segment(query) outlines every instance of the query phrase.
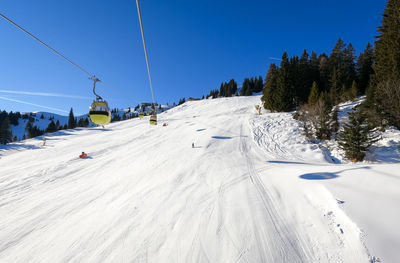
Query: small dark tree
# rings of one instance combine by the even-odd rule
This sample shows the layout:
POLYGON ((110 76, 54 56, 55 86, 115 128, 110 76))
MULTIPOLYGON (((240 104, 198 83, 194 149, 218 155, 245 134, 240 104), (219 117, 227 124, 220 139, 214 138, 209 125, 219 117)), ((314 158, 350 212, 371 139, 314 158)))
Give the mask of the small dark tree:
POLYGON ((312 84, 311 92, 310 93, 308 99, 308 104, 311 105, 315 105, 317 102, 319 98, 319 92, 318 87, 316 82, 314 81, 312 84))
POLYGON ((49 133, 51 133, 57 131, 57 126, 54 122, 53 119, 49 124, 47 128, 46 127, 46 132, 49 133))
POLYGON ((245 78, 240 91, 240 96, 250 96, 251 94, 250 80, 247 78, 245 78))
POLYGON ((121 118, 119 114, 114 114, 112 117, 111 123, 112 122, 121 121, 121 118))
POLYGON ((366 91, 369 85, 371 77, 374 73, 373 67, 374 63, 374 53, 373 46, 369 43, 368 43, 364 52, 360 54, 357 60, 357 69, 359 76, 359 90, 360 94, 365 94, 366 91))
POLYGON ((76 121, 73 113, 73 109, 71 108, 69 115, 68 122, 68 129, 72 129, 76 127, 76 121))
POLYGON ((360 112, 354 112, 349 114, 349 123, 344 125, 343 130, 339 134, 338 141, 340 148, 344 150, 346 158, 353 162, 362 161, 364 158, 366 153, 371 145, 377 141, 379 136, 374 133, 375 129, 368 125, 365 114, 359 111, 360 112))
POLYGON ((187 99, 183 98, 181 100, 180 98, 178 105, 180 105, 186 102, 186 100, 187 99))
POLYGON ((3 119, 3 120, 0 124, 0 144, 6 144, 12 142, 13 138, 12 132, 10 128, 10 122, 8 116, 3 119))
POLYGON ((277 66, 275 64, 271 63, 269 69, 267 73, 266 80, 264 86, 263 95, 261 99, 262 100, 264 104, 264 108, 270 110, 274 112, 277 99, 277 89, 279 74, 279 70, 277 66))

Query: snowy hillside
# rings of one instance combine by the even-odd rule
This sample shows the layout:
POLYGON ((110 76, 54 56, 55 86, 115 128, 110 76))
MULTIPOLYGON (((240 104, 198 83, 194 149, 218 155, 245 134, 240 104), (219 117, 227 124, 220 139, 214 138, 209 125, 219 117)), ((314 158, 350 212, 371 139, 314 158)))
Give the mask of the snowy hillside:
MULTIPOLYGON (((41 130, 45 130, 53 119, 55 124, 58 120, 61 127, 68 123, 68 116, 65 116, 47 112, 33 112, 31 113, 22 113, 22 118, 18 119, 18 125, 11 125, 12 135, 17 137, 18 142, 23 139, 24 135, 27 137, 26 125, 28 124, 29 117, 33 118, 32 126, 36 126, 41 130)), ((138 117, 139 110, 134 110, 130 108, 113 110, 112 116, 118 115, 122 121, 125 114, 126 119, 138 117)), ((160 113, 175 107, 175 105, 161 105, 157 108, 157 112, 160 113)), ((77 120, 89 118, 88 113, 87 114, 75 116, 76 121, 77 120)), ((143 112, 148 114, 151 110, 151 107, 144 107, 143 112)), ((90 127, 97 126, 90 123, 90 127)))
MULTIPOLYGON (((254 106, 260 103, 260 96, 213 99, 189 102, 159 114, 159 126, 148 125, 148 116, 110 124, 105 131, 95 127, 60 131, 48 137, 46 146, 42 148, 41 137, 7 145, 0 153, 0 262, 335 262, 396 262, 400 257, 400 212, 398 208, 400 201, 399 162, 350 164, 333 164, 331 158, 317 146, 306 142, 299 125, 288 113, 268 113, 258 116, 254 106), (77 158, 82 151, 88 152, 88 159, 77 158)), ((392 147, 398 147, 394 141, 392 147)))
MULTIPOLYGON (((384 132, 379 132, 380 138, 378 142, 373 145, 367 153, 364 163, 400 163, 400 131, 392 127, 388 127, 384 132)), ((356 100, 343 103, 338 105, 339 114, 338 115, 340 127, 344 127, 342 126, 349 121, 348 114, 358 110, 358 106, 365 100, 365 95, 356 100)), ((328 149, 327 153, 329 154, 331 158, 337 162, 344 163, 349 163, 349 161, 344 158, 345 155, 343 150, 339 149, 338 143, 333 138, 332 140, 323 142, 319 145, 324 149, 328 149)))
POLYGON ((47 128, 52 119, 54 119, 54 122, 59 121, 60 125, 63 125, 67 124, 68 118, 68 116, 64 116, 52 113, 44 112, 36 112, 32 113, 25 113, 24 112, 23 117, 25 114, 26 118, 20 118, 18 121, 18 125, 11 125, 11 129, 13 136, 16 136, 18 140, 22 140, 24 135, 25 135, 26 137, 27 133, 25 129, 28 122, 28 117, 31 116, 35 119, 34 120, 32 124, 33 126, 37 126, 39 129, 44 130, 47 128), (42 116, 43 114, 43 118, 41 118, 42 116))

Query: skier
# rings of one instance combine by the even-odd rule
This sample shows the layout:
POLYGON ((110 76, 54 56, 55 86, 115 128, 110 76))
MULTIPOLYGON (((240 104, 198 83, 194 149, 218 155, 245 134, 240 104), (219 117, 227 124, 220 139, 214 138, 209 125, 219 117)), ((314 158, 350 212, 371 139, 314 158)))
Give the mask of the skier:
POLYGON ((87 155, 85 152, 81 152, 83 153, 79 156, 79 158, 83 159, 88 156, 87 155))
POLYGON ((46 144, 46 138, 44 136, 42 140, 43 140, 43 145, 41 146, 45 146, 46 144))
POLYGON ((192 142, 192 148, 194 148, 194 142, 192 142))

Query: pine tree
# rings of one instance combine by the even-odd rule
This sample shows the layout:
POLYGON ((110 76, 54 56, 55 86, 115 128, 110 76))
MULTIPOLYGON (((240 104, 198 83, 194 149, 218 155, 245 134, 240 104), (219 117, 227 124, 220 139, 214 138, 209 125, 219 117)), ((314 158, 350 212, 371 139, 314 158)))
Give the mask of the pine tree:
POLYGON ((365 94, 366 91, 369 85, 371 77, 374 73, 373 67, 374 63, 374 51, 372 46, 368 41, 368 43, 364 51, 359 56, 356 64, 359 77, 358 84, 359 82, 359 90, 360 94, 365 94))
POLYGON ((346 89, 350 89, 352 82, 356 80, 356 69, 355 58, 356 58, 355 54, 355 50, 351 43, 350 43, 344 48, 343 53, 343 84, 346 85, 346 89))
POLYGON ((225 93, 225 89, 227 85, 227 83, 221 83, 219 92, 220 96, 225 97, 226 96, 225 93))
POLYGON ((290 111, 294 109, 294 87, 292 82, 291 69, 287 52, 285 51, 282 56, 282 59, 279 72, 279 76, 277 84, 277 89, 276 104, 274 110, 281 112, 290 111))
POLYGON ((351 85, 346 82, 348 77, 346 71, 346 67, 351 68, 350 61, 353 56, 354 50, 350 44, 350 48, 346 48, 346 44, 343 40, 339 38, 333 49, 331 54, 328 59, 329 67, 329 87, 331 99, 336 103, 340 102, 340 98, 342 91, 347 89, 346 84, 351 85), (343 85, 346 87, 343 89, 343 85))
POLYGON ((383 15, 382 24, 378 29, 379 34, 377 41, 375 42, 376 62, 374 67, 376 74, 378 82, 382 82, 388 79, 392 80, 396 79, 400 79, 400 18, 400 0, 388 0, 385 11, 383 15))
POLYGON ((319 92, 317 83, 314 81, 312 84, 311 92, 310 93, 308 99, 308 104, 311 105, 315 105, 317 102, 319 98, 319 92))
POLYGON ((353 81, 352 84, 351 89, 349 91, 349 96, 351 100, 353 100, 357 97, 358 93, 358 89, 356 81, 353 81))
POLYGON ((306 50, 304 50, 298 64, 298 72, 297 76, 294 76, 294 83, 297 83, 296 94, 297 99, 301 105, 307 102, 307 99, 310 93, 310 89, 313 84, 313 80, 314 82, 316 81, 312 79, 312 73, 309 58, 309 56, 306 50))
POLYGON ((247 78, 245 78, 240 91, 240 96, 247 96, 246 93, 247 95, 250 91, 250 80, 247 78))
POLYGON ((51 133, 57 131, 57 126, 54 122, 54 120, 52 120, 49 124, 47 128, 46 127, 46 132, 49 133, 51 133))
POLYGON ((331 114, 331 130, 333 133, 337 133, 339 129, 340 126, 338 116, 339 111, 338 107, 334 107, 334 108, 331 114))
POLYGON ((315 132, 317 139, 322 140, 330 140, 332 137, 332 131, 333 133, 332 124, 332 117, 331 110, 332 108, 330 104, 330 99, 328 95, 324 93, 322 93, 317 103, 314 108, 315 108, 316 116, 317 116, 316 120, 314 124, 315 132))
POLYGON ((112 122, 114 122, 121 121, 121 116, 120 118, 119 114, 114 114, 112 117, 111 123, 112 122))
POLYGON ((8 116, 7 116, 1 121, 0 126, 0 144, 5 144, 9 143, 13 141, 13 137, 12 132, 10 126, 10 122, 8 116))
POLYGON ((344 125, 343 130, 339 133, 338 140, 339 145, 345 152, 346 158, 353 162, 361 161, 364 159, 365 155, 371 145, 378 140, 378 136, 374 134, 374 129, 367 124, 366 116, 361 112, 354 112, 349 114, 349 123, 344 125))
POLYGON ((261 99, 263 102, 265 110, 266 109, 273 111, 275 110, 276 99, 277 93, 277 89, 279 74, 279 70, 277 66, 275 64, 271 63, 268 71, 267 74, 265 82, 263 91, 263 95, 261 99))
POLYGON ((31 136, 32 127, 33 127, 31 122, 29 120, 26 125, 25 130, 27 133, 27 138, 31 138, 34 136, 31 136))
POLYGON ((314 80, 318 85, 320 89, 321 87, 319 63, 319 62, 317 54, 313 51, 311 55, 310 61, 309 64, 310 75, 310 79, 313 83, 314 80))
POLYGON ((330 83, 329 81, 331 73, 331 71, 329 65, 329 59, 327 55, 323 53, 324 54, 319 55, 318 59, 319 79, 319 88, 321 92, 324 91, 329 91, 330 87, 330 83))
POLYGON ((374 66, 376 85, 373 91, 367 94, 373 98, 368 98, 369 101, 373 101, 373 105, 382 118, 386 119, 390 125, 394 125, 400 128, 400 52, 400 0, 388 0, 383 16, 382 23, 378 30, 380 34, 375 44, 375 54, 376 62, 374 66))
POLYGON ((68 129, 72 129, 76 127, 76 121, 74 116, 72 107, 71 107, 68 120, 68 129))
POLYGON ((330 69, 331 72, 335 67, 337 70, 341 70, 343 68, 341 68, 343 64, 344 60, 344 50, 346 46, 345 42, 340 38, 339 38, 334 47, 330 55, 328 60, 330 69))
POLYGON ((31 122, 28 122, 26 126, 26 130, 28 135, 28 138, 32 138, 43 135, 44 133, 44 131, 39 129, 37 126, 33 126, 31 122))
POLYGON ((262 91, 263 89, 263 80, 261 76, 258 76, 260 77, 254 79, 254 86, 252 90, 252 93, 258 93, 262 91))
POLYGON ((237 91, 237 84, 235 80, 233 79, 231 79, 227 84, 225 90, 225 95, 226 97, 230 97, 236 93, 237 91))
POLYGON ((329 81, 329 87, 330 85, 329 93, 331 98, 334 102, 335 104, 340 101, 338 99, 342 86, 340 81, 339 78, 337 69, 334 67, 331 73, 331 75, 329 81))

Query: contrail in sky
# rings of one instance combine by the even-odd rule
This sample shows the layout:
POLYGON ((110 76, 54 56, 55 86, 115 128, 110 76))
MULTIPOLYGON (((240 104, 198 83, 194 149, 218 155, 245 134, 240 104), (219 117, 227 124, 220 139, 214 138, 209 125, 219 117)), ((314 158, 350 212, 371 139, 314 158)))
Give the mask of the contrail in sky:
POLYGON ((0 93, 14 94, 27 95, 39 96, 54 97, 59 97, 77 99, 90 99, 90 97, 81 96, 71 95, 62 94, 54 93, 48 93, 36 92, 22 91, 4 90, 0 89, 0 93))
POLYGON ((69 112, 64 110, 51 107, 49 107, 28 102, 23 101, 14 99, 12 99, 0 96, 0 100, 1 99, 5 100, 19 103, 29 105, 38 107, 43 108, 44 108, 57 111, 65 113, 67 113, 69 112))
POLYGON ((269 59, 274 60, 281 61, 281 59, 279 58, 272 57, 268 57, 269 59))

